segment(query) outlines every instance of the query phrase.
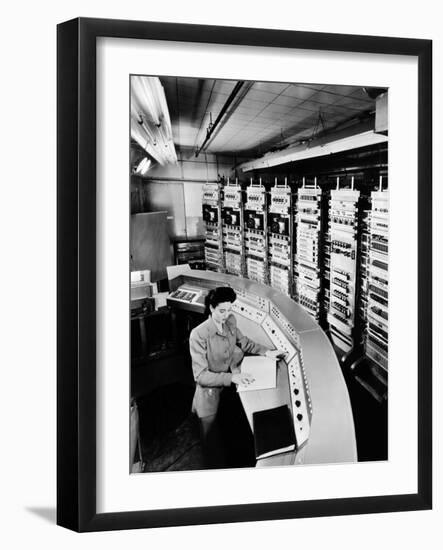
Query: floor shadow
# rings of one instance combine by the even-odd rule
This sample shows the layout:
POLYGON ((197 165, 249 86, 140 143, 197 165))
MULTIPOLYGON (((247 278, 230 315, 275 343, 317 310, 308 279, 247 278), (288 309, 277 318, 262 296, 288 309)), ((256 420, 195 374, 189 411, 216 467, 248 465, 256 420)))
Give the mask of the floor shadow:
POLYGON ((31 513, 42 518, 47 521, 53 524, 57 523, 56 522, 56 508, 44 507, 27 507, 26 510, 31 513))

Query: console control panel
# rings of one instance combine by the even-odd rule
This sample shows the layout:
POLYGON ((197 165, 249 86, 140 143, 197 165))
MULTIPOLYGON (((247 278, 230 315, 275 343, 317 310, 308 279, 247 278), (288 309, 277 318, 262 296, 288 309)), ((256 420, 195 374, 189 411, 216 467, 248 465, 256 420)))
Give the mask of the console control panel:
POLYGON ((196 302, 202 295, 202 290, 195 289, 187 286, 183 286, 171 293, 168 297, 169 300, 177 301, 181 302, 190 303, 196 302))
POLYGON ((311 417, 313 413, 312 406, 306 374, 298 353, 288 363, 288 375, 294 425, 297 443, 297 448, 299 448, 307 442, 309 438, 311 417))
MULTIPOLYGON (((290 397, 290 408, 292 413, 298 448, 305 444, 309 437, 312 414, 312 407, 308 381, 303 365, 302 352, 299 346, 300 339, 294 327, 286 318, 277 306, 266 298, 254 292, 232 285, 237 295, 237 300, 233 303, 232 308, 234 315, 242 317, 258 325, 264 332, 272 343, 273 347, 284 352, 285 356, 281 361, 287 366, 288 378, 288 386, 290 397)), ((195 279, 181 275, 182 283, 168 295, 168 305, 186 310, 204 312, 204 299, 209 289, 216 285, 211 278, 210 284, 204 280, 201 288, 195 279)))

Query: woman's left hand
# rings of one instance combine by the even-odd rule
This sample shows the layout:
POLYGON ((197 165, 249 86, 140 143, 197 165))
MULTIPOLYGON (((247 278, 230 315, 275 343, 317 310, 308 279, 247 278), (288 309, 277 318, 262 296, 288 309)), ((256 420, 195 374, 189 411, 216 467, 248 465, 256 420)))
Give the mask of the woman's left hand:
POLYGON ((284 358, 286 354, 286 352, 282 350, 267 350, 265 354, 265 356, 273 359, 282 358, 284 358))

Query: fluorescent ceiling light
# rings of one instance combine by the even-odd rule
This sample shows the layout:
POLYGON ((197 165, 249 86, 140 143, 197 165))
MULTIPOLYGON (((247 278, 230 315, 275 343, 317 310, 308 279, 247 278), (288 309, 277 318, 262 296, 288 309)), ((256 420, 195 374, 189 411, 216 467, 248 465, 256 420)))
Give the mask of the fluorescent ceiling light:
POLYGON ((151 160, 146 157, 144 157, 137 166, 135 170, 135 174, 144 175, 145 175, 151 166, 151 160))
POLYGON ((161 165, 177 163, 177 158, 174 143, 172 137, 172 128, 164 90, 158 77, 132 76, 131 81, 131 137, 161 165))
POLYGON ((267 168, 291 162, 294 162, 310 158, 318 157, 362 147, 382 143, 388 141, 388 137, 371 131, 367 131, 362 133, 356 134, 332 141, 316 145, 300 145, 280 151, 267 154, 262 158, 247 162, 239 165, 244 173, 250 170, 267 168))

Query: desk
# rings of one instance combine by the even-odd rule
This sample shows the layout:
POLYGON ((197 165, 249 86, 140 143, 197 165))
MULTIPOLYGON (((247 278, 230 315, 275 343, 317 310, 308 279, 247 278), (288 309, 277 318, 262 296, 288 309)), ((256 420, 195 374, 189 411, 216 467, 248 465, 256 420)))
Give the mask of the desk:
MULTIPOLYGON (((269 287, 243 278, 214 272, 194 270, 187 274, 171 281, 171 289, 174 290, 183 284, 206 288, 217 286, 231 286, 238 290, 243 290, 267 300, 283 315, 295 330, 298 347, 301 351, 311 397, 313 410, 308 441, 297 453, 285 453, 257 461, 257 467, 288 464, 315 464, 357 462, 357 455, 355 433, 352 411, 348 391, 339 365, 331 344, 323 331, 304 309, 289 298, 269 287)), ((252 429, 252 415, 255 411, 290 403, 288 371, 285 361, 279 361, 277 373, 277 385, 274 389, 240 393, 240 398, 252 429)), ((237 315, 237 322, 241 331, 250 338, 272 347, 271 342, 261 325, 237 315)), ((201 307, 197 304, 192 304, 193 309, 201 307)))

